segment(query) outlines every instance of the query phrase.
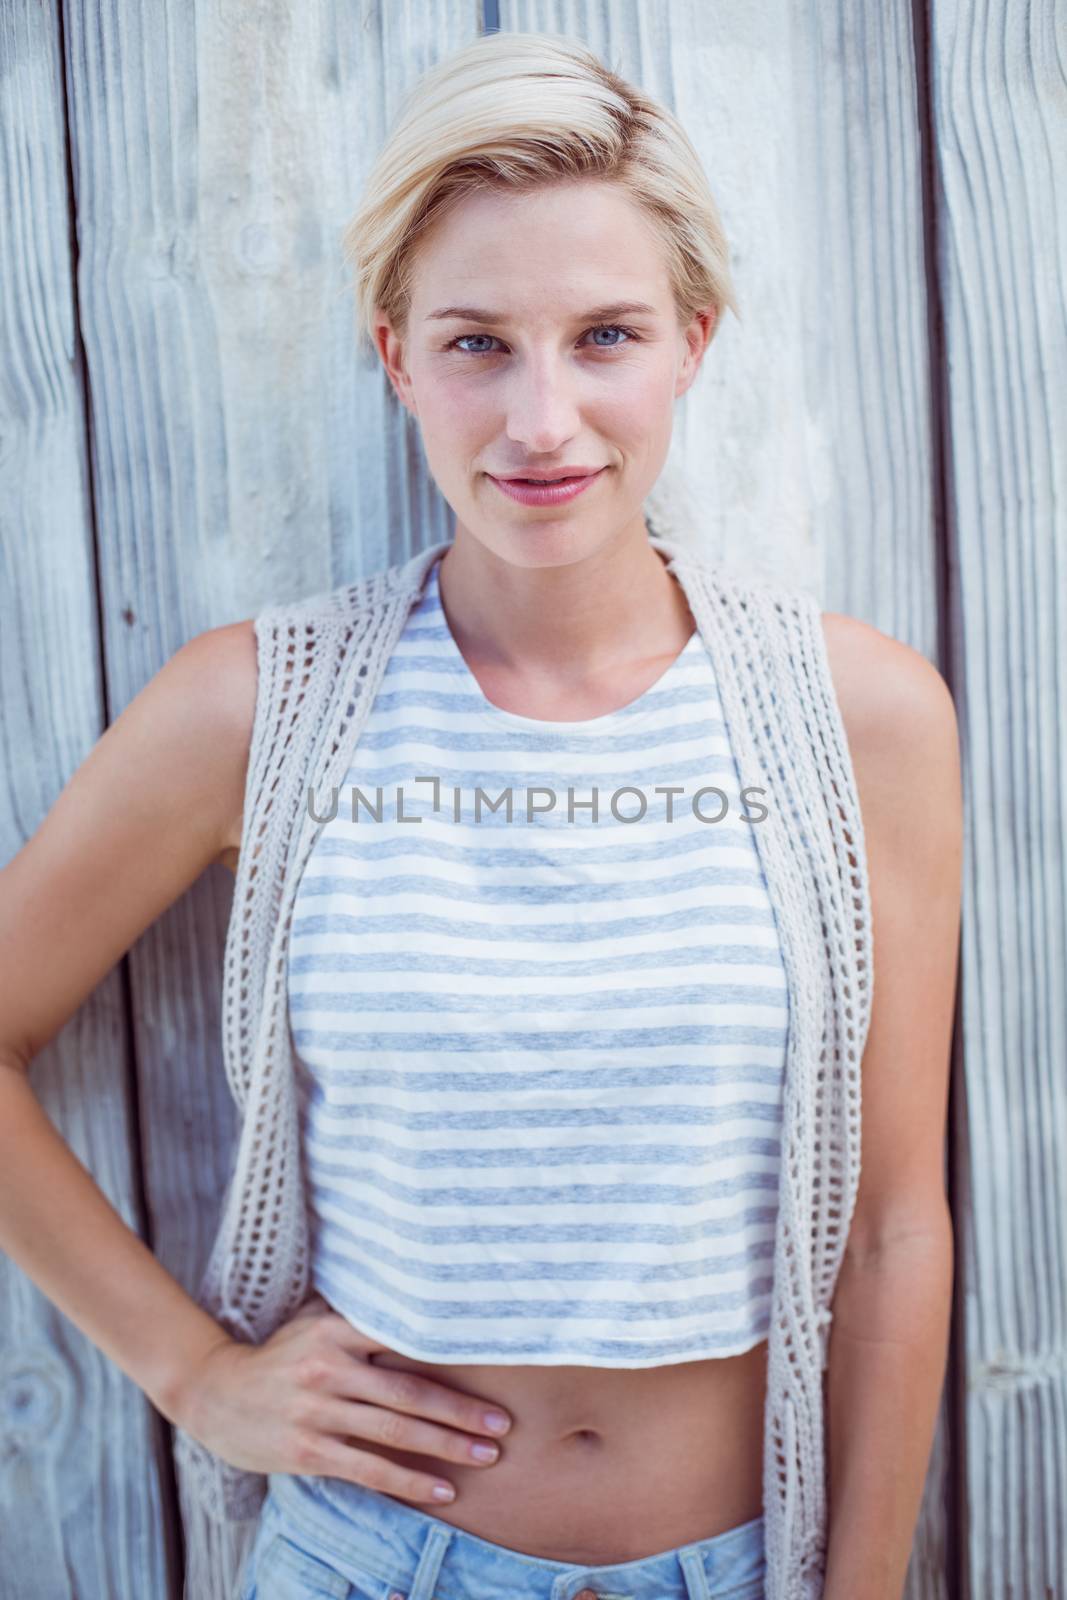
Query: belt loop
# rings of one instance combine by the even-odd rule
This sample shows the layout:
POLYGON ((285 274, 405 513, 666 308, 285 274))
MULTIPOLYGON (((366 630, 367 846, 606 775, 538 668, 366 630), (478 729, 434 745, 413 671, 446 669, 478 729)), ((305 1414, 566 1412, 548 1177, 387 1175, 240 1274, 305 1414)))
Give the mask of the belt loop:
POLYGON ((691 1545, 681 1548, 676 1552, 682 1568, 688 1600, 710 1600, 710 1591, 699 1545, 691 1545))
POLYGON ((455 1530, 436 1521, 428 1530, 415 1572, 408 1600, 433 1600, 433 1590, 437 1580, 442 1562, 455 1530))

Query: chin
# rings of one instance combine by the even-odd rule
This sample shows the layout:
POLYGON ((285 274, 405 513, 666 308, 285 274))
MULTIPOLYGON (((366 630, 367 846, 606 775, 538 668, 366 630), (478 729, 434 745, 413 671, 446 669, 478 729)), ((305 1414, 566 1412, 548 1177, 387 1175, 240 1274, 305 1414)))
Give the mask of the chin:
POLYGON ((515 566, 530 569, 569 565, 582 560, 599 549, 604 541, 604 536, 599 530, 583 529, 573 523, 569 526, 556 522, 517 528, 503 533, 498 528, 485 538, 474 537, 495 555, 515 566))

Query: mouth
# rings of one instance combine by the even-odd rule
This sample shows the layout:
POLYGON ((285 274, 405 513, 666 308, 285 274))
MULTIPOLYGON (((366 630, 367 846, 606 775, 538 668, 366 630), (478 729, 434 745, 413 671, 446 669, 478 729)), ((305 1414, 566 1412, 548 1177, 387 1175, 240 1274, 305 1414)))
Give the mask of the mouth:
POLYGON ((576 466, 569 468, 527 475, 515 474, 497 475, 502 481, 527 482, 538 484, 549 483, 581 478, 593 475, 601 469, 597 466, 576 466))
POLYGON ((607 471, 606 466, 601 468, 553 477, 520 477, 500 478, 488 475, 501 491, 521 503, 532 505, 556 505, 572 499, 597 481, 607 471))

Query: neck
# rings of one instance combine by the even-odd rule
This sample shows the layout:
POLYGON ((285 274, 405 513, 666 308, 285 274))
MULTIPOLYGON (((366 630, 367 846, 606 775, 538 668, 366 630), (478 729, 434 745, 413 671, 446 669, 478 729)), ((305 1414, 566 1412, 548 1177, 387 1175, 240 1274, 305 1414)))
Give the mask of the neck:
POLYGON ((543 566, 520 566, 491 551, 458 522, 453 542, 438 564, 438 584, 449 626, 466 660, 507 675, 534 672, 541 679, 576 683, 639 659, 678 654, 696 627, 683 590, 652 545, 642 516, 629 528, 576 559, 543 566))

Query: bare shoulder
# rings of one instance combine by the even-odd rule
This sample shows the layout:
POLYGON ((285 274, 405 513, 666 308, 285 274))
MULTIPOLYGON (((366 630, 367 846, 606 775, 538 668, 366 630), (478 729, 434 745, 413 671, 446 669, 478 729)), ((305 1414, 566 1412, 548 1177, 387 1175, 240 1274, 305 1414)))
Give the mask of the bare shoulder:
POLYGON ((247 621, 207 630, 180 646, 111 723, 72 774, 35 831, 0 871, 0 1046, 7 1059, 27 1063, 52 1038, 141 934, 192 885, 207 866, 236 859, 257 689, 254 623, 247 621))
POLYGON ((948 685, 941 673, 921 652, 855 617, 824 611, 820 617, 836 694, 850 737, 854 731, 858 737, 890 733, 893 727, 917 719, 945 725, 947 718, 954 723, 954 706, 948 685))
POLYGON ((843 614, 823 612, 821 619, 829 664, 859 790, 865 829, 907 830, 914 843, 925 816, 945 839, 959 832, 961 804, 960 760, 957 715, 950 688, 941 673, 922 653, 865 622, 843 614))
POLYGON ((186 712, 195 709, 204 719, 202 749, 205 759, 204 781, 211 784, 228 820, 222 828, 222 846, 215 860, 235 871, 241 841, 245 784, 254 722, 257 690, 257 656, 253 619, 247 619, 206 630, 192 638, 175 654, 172 693, 183 698, 186 712))

